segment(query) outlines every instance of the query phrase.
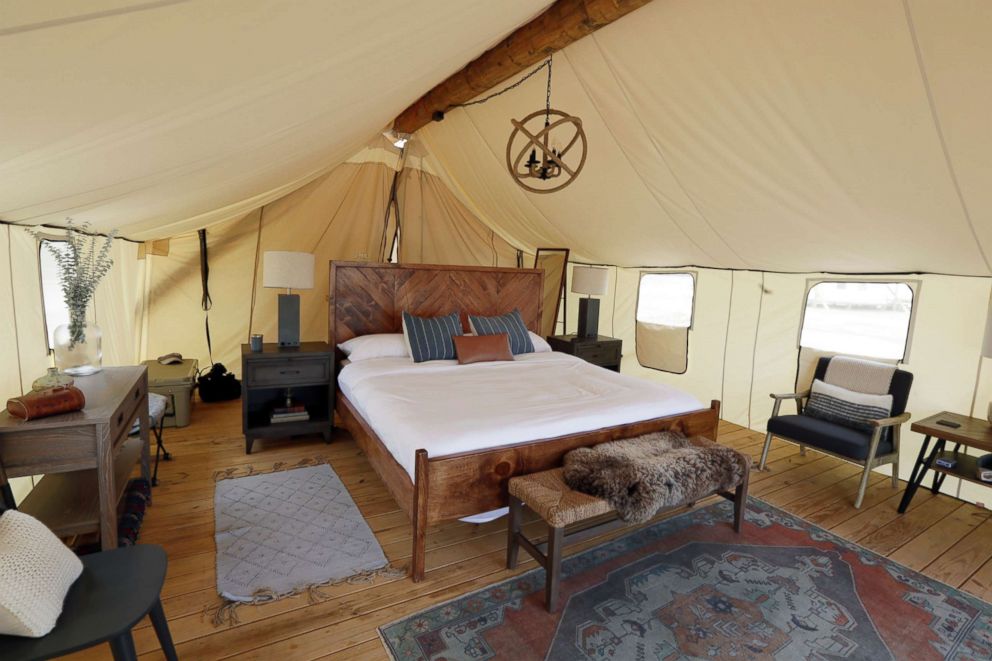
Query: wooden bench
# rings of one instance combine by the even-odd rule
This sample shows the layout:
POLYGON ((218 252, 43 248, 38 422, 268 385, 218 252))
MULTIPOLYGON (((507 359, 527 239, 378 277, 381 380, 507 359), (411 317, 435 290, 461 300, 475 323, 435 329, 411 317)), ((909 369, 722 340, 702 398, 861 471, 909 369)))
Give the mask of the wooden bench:
MULTIPOLYGON (((573 490, 564 481, 562 467, 512 478, 508 482, 509 498, 507 569, 516 568, 519 548, 523 547, 546 571, 545 593, 547 611, 557 611, 561 570, 561 558, 563 545, 581 541, 630 525, 619 518, 617 513, 605 500, 573 490), (538 515, 548 526, 547 541, 539 544, 528 539, 521 530, 524 506, 538 515), (565 534, 568 526, 573 527, 565 534)), ((721 496, 735 503, 733 529, 739 534, 742 526, 747 495, 749 471, 745 470, 743 479, 733 492, 717 492, 721 496)), ((694 505, 694 500, 659 510, 666 511, 694 505)), ((715 494, 707 493, 697 495, 703 498, 715 494)))

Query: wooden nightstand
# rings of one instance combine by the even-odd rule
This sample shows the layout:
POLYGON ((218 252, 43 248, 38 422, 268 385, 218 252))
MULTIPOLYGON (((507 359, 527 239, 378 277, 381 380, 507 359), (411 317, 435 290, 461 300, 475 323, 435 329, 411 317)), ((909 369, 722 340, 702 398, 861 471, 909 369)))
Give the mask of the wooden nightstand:
POLYGON ((333 425, 333 404, 335 397, 335 382, 333 366, 334 350, 329 344, 322 342, 304 342, 298 347, 281 347, 276 343, 264 344, 261 352, 252 352, 247 344, 242 344, 242 377, 243 381, 242 404, 246 454, 250 454, 254 440, 258 438, 284 438, 307 434, 321 434, 329 444, 333 425), (310 419, 278 422, 273 422, 271 417, 273 410, 285 405, 287 394, 296 402, 304 406, 310 419))
POLYGON ((596 365, 615 371, 620 372, 622 353, 622 340, 606 336, 600 336, 585 338, 573 335, 548 336, 548 341, 553 350, 570 354, 596 365))

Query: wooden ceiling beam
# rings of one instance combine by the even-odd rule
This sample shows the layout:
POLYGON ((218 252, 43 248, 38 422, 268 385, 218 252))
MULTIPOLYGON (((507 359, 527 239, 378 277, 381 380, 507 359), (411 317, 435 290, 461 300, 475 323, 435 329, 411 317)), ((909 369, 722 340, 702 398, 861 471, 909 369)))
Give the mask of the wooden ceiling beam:
POLYGON ((397 132, 412 133, 431 121, 436 110, 443 112, 454 106, 469 101, 547 58, 551 54, 611 23, 651 1, 649 0, 558 0, 544 12, 517 30, 444 81, 438 84, 396 117, 392 126, 397 132))

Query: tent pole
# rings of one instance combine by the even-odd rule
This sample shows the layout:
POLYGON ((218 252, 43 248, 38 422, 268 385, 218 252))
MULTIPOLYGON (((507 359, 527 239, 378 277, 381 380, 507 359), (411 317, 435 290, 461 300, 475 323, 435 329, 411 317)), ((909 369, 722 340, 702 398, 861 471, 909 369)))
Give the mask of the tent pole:
POLYGON ((382 239, 380 246, 379 261, 384 262, 388 261, 387 249, 391 251, 392 244, 387 242, 387 237, 389 226, 389 220, 391 212, 395 214, 396 222, 396 229, 393 236, 394 240, 399 231, 400 223, 400 211, 398 201, 398 187, 400 177, 405 168, 405 163, 407 151, 406 146, 400 148, 400 154, 397 163, 397 169, 395 170, 386 207, 383 230, 382 239))

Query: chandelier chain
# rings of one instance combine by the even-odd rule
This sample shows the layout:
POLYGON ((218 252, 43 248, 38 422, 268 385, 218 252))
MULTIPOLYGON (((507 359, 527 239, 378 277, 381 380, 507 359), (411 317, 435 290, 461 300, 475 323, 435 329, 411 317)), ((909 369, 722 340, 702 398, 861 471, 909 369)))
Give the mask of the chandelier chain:
POLYGON ((446 112, 454 108, 460 108, 483 104, 490 100, 516 88, 547 67, 549 72, 548 89, 548 108, 550 108, 550 80, 551 62, 552 58, 550 55, 548 59, 514 83, 500 90, 480 99, 464 103, 450 105, 444 110, 446 112))
POLYGON ((546 117, 545 126, 549 126, 550 122, 551 99, 552 81, 552 75, 553 55, 550 55, 546 63, 548 70, 546 104, 546 117))

